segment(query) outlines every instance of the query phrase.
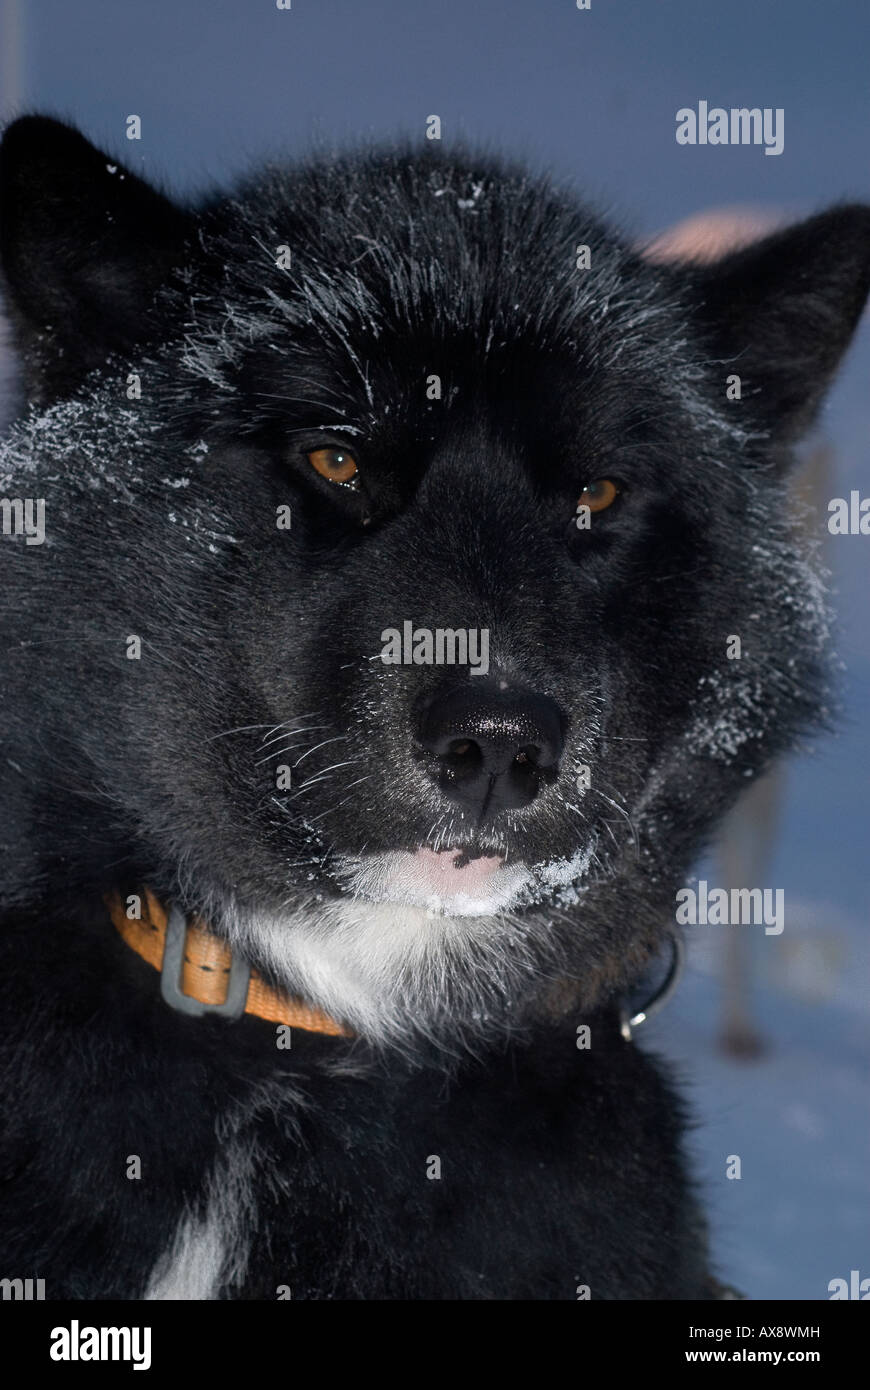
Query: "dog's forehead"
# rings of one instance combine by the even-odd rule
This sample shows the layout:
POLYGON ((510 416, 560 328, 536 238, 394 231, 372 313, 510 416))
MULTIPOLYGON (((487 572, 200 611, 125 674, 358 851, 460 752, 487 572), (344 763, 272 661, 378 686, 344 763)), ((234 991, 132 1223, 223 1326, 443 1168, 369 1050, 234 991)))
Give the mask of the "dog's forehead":
POLYGON ((184 363, 210 384, 219 379, 231 393, 243 373, 238 405, 247 427, 342 428, 396 450, 441 428, 448 413, 475 405, 499 411, 504 424, 554 441, 577 435, 581 420, 588 420, 589 441, 617 438, 627 405, 644 396, 682 418, 698 391, 691 336, 671 274, 649 263, 570 194, 508 169, 422 157, 360 160, 272 173, 208 215, 203 235, 220 255, 206 257, 207 283, 195 276, 185 330, 184 363))
POLYGON ((232 206, 238 234, 270 258, 240 257, 237 264, 250 289, 264 293, 293 325, 380 339, 387 333, 415 338, 474 339, 491 350, 514 339, 554 349, 617 327, 657 295, 657 275, 578 202, 551 189, 546 182, 486 168, 421 158, 406 161, 372 160, 305 171, 296 179, 274 178, 232 206), (286 258, 275 274, 272 254, 280 241, 286 258))

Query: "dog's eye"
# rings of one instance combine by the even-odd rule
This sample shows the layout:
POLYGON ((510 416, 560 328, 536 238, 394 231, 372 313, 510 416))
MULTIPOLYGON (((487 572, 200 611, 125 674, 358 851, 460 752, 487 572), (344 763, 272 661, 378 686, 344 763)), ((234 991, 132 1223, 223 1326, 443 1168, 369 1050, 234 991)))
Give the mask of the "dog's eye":
POLYGON ((330 482, 348 484, 353 480, 358 471, 356 460, 348 450, 336 447, 326 447, 307 452, 307 460, 319 475, 330 482))
POLYGON ((595 480, 584 487, 578 499, 578 506, 587 506, 592 513, 602 511, 611 506, 620 492, 619 486, 610 479, 604 478, 595 480))

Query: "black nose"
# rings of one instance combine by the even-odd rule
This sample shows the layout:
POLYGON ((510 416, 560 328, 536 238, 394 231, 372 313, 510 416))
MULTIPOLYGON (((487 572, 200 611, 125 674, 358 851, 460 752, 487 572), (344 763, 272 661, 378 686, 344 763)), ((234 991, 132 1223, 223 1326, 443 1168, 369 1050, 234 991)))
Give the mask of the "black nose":
POLYGON ((482 818, 501 810, 520 808, 532 803, 542 786, 555 780, 564 745, 564 719, 558 706, 551 698, 502 682, 469 680, 435 696, 424 706, 418 722, 420 744, 433 759, 430 770, 445 793, 482 818))

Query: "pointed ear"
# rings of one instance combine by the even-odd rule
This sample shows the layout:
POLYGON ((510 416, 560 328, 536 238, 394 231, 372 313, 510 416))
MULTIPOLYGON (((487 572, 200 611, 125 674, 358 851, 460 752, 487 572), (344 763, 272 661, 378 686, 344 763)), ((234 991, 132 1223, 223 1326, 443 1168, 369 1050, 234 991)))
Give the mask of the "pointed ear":
POLYGON ((8 127, 0 145, 0 259, 14 322, 26 346, 45 334, 38 354, 50 376, 53 356, 63 357, 81 373, 102 362, 111 351, 126 349, 146 335, 154 294, 180 260, 191 226, 191 218, 117 161, 100 152, 72 127, 44 117, 23 117, 8 127))
POLYGON ((846 204, 762 239, 698 271, 688 272, 695 312, 723 378, 735 374, 741 378, 741 399, 754 427, 769 431, 773 441, 782 444, 795 440, 812 421, 836 367, 851 338, 870 289, 870 207, 846 204))

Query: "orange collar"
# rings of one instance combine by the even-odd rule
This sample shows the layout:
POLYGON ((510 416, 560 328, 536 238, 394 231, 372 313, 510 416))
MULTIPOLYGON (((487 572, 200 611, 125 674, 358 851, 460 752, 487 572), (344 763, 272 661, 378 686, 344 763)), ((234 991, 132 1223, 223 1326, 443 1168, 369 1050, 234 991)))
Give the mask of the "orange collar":
POLYGON ((238 956, 234 958, 229 946, 209 930, 199 917, 188 922, 177 906, 168 913, 147 888, 137 900, 141 916, 128 918, 126 904, 117 892, 105 897, 114 925, 125 942, 150 965, 161 972, 161 992, 164 1000, 179 1011, 198 1016, 209 1013, 233 1019, 246 1012, 268 1021, 332 1036, 352 1036, 350 1031, 323 1012, 270 986, 265 979, 238 956))

